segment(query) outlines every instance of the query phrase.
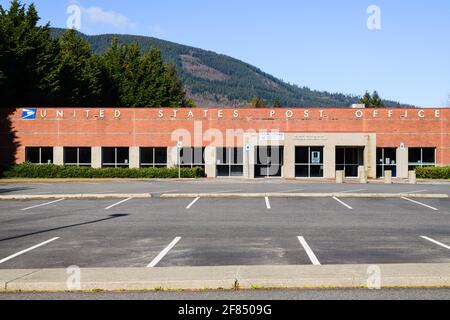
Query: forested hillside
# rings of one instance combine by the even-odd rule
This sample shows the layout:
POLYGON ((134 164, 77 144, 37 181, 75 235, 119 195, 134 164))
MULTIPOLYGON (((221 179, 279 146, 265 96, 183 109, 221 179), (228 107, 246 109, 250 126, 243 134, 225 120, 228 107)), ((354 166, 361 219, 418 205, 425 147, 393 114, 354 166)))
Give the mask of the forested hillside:
MULTIPOLYGON (((249 64, 227 56, 204 50, 149 37, 126 35, 116 35, 119 42, 127 44, 135 42, 139 43, 143 51, 148 51, 155 47, 160 49, 166 62, 174 63, 178 74, 188 92, 188 96, 193 98, 198 106, 245 106, 254 96, 264 99, 270 106, 277 98, 283 107, 347 107, 353 103, 357 103, 360 97, 328 92, 315 91, 308 88, 288 84, 272 76, 249 64)), ((104 53, 110 46, 115 35, 106 35, 90 36, 82 35, 90 44, 95 54, 104 53)), ((52 37, 60 37, 65 30, 59 29, 51 29, 52 37)), ((394 107, 398 106, 397 102, 389 101, 383 101, 387 107, 394 107)))

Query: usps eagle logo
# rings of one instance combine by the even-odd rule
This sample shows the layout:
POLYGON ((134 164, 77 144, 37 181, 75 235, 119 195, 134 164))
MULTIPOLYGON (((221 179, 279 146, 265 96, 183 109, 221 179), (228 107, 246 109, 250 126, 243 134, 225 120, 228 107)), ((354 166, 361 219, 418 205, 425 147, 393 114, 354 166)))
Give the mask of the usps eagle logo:
POLYGON ((29 108, 27 109, 23 109, 22 112, 22 119, 25 120, 32 120, 36 119, 36 115, 37 113, 35 108, 29 108))

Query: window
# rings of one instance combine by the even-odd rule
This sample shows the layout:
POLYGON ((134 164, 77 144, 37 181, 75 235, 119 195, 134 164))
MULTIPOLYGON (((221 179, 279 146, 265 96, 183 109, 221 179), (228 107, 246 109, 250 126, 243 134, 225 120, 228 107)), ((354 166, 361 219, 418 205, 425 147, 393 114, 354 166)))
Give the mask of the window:
POLYGON ((217 148, 217 154, 216 158, 217 162, 217 176, 221 177, 225 176, 243 176, 243 148, 217 148))
POLYGON ((65 147, 64 150, 64 165, 70 166, 91 167, 91 148, 89 147, 65 147))
POLYGON ((197 148, 187 147, 182 149, 181 148, 179 157, 180 163, 181 168, 190 168, 199 167, 205 169, 205 162, 204 158, 205 148, 197 148))
POLYGON ((397 149, 395 148, 377 148, 377 177, 384 177, 385 171, 392 171, 392 176, 395 177, 397 176, 397 160, 396 162, 397 154, 397 149))
POLYGON ((102 168, 118 168, 122 167, 129 168, 129 148, 119 147, 103 147, 102 150, 102 168))
POLYGON ((308 178, 313 177, 323 177, 324 173, 323 158, 323 147, 295 147, 295 173, 296 177, 304 177, 308 178))
POLYGON ((36 164, 52 164, 53 162, 53 147, 26 147, 25 152, 25 160, 28 162, 36 164))
POLYGON ((159 147, 148 147, 144 148, 140 148, 140 168, 162 168, 167 167, 167 148, 159 147))
POLYGON ((364 165, 364 147, 336 147, 336 171, 344 171, 346 177, 359 177, 358 167, 364 165))
POLYGON ((411 171, 415 170, 416 167, 432 167, 436 166, 436 149, 434 148, 409 148, 408 152, 409 156, 409 170, 411 171))
POLYGON ((255 177, 281 177, 284 160, 284 147, 257 147, 256 161, 255 170, 255 177))

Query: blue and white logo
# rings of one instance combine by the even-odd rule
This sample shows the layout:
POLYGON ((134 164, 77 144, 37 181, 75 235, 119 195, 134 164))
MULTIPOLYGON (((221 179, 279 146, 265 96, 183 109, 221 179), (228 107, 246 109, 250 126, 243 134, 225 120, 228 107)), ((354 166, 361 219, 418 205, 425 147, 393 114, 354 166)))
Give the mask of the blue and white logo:
POLYGON ((36 115, 37 113, 35 108, 30 108, 32 109, 23 109, 22 112, 22 119, 25 120, 32 120, 36 119, 36 115))

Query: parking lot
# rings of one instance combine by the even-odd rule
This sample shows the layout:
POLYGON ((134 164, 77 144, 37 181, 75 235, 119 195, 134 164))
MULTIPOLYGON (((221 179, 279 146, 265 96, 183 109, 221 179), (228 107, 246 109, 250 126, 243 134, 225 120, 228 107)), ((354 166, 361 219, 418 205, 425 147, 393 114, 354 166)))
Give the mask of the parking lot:
POLYGON ((397 198, 393 199, 347 198, 260 198, 238 199, 185 198, 163 199, 160 195, 169 193, 196 192, 200 193, 293 192, 335 192, 450 193, 450 185, 415 185, 349 184, 307 183, 266 180, 252 183, 232 180, 219 182, 203 181, 178 182, 152 181, 49 184, 7 184, 0 186, 0 194, 22 194, 121 193, 152 193, 155 197, 147 199, 135 199, 67 200, 0 201, 0 269, 65 268, 74 265, 84 268, 198 266, 255 265, 302 265, 416 263, 450 263, 450 199, 421 199, 397 198))

